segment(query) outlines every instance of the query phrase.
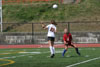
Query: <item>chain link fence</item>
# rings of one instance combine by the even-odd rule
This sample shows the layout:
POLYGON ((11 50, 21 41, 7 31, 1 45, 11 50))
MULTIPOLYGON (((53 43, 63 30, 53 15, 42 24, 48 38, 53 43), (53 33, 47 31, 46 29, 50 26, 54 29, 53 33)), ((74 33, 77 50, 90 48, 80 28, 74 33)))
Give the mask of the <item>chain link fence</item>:
MULTIPOLYGON (((41 27, 41 23, 3 23, 3 32, 0 33, 0 44, 47 44, 47 30, 45 30, 41 27)), ((64 28, 66 28, 67 27, 69 32, 71 32, 73 37, 73 42, 76 43, 100 43, 100 22, 98 21, 91 21, 85 22, 87 21, 83 22, 83 21, 81 22, 57 22, 58 26, 57 24, 57 30, 55 42, 57 44, 62 44, 63 39, 62 41, 63 34, 64 32, 63 33, 64 28)), ((44 24, 48 25, 49 23, 47 22, 44 24)))

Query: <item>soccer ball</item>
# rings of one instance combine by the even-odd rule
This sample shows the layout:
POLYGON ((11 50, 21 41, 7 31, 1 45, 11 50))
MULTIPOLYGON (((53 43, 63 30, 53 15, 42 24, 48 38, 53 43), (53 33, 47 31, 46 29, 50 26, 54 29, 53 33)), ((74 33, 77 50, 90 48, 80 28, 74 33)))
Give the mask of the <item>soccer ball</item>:
POLYGON ((58 8, 58 6, 59 5, 55 4, 53 6, 54 10, 56 8, 58 8))

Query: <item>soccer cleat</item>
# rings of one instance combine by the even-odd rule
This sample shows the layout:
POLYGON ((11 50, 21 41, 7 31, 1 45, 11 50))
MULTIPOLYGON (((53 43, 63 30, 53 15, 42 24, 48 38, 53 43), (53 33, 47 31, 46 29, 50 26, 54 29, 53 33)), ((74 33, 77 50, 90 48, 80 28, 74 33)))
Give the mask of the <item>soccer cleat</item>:
POLYGON ((62 58, 66 57, 62 55, 62 58))
POLYGON ((79 56, 81 55, 79 51, 78 52, 78 48, 75 48, 76 52, 79 56))
POLYGON ((55 55, 53 53, 50 57, 50 58, 54 58, 55 55))
POLYGON ((76 53, 80 56, 81 55, 80 52, 78 52, 76 53))
POLYGON ((63 52, 62 57, 65 57, 63 52))

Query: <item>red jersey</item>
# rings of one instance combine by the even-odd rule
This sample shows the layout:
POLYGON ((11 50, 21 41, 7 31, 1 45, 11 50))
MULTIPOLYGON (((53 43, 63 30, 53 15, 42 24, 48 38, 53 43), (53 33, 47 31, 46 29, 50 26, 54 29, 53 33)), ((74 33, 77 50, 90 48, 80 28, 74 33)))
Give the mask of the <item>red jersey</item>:
POLYGON ((63 36, 63 40, 67 42, 71 42, 72 41, 72 37, 71 33, 67 33, 69 34, 65 33, 63 36))

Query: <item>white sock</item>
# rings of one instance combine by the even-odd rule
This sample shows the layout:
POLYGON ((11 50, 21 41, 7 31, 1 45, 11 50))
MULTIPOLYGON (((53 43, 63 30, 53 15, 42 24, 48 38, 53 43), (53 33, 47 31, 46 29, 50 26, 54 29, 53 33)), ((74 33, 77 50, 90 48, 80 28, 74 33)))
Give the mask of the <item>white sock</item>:
POLYGON ((54 51, 52 46, 50 46, 50 50, 51 54, 54 54, 54 51))
POLYGON ((53 46, 53 52, 55 55, 55 48, 53 46))

